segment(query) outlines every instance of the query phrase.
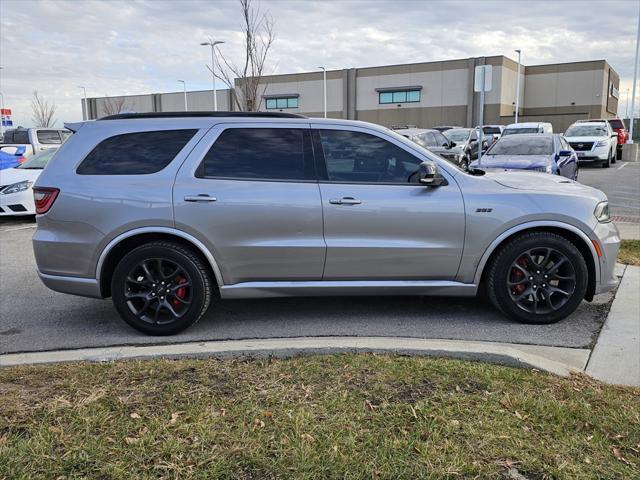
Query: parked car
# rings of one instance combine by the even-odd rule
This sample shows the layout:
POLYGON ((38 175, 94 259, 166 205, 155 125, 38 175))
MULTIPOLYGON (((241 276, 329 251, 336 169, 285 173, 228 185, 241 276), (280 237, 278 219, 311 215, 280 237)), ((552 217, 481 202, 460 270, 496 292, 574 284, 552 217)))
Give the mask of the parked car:
POLYGON ((623 146, 629 139, 629 134, 624 123, 622 119, 618 118, 611 118, 607 119, 597 119, 587 120, 590 122, 608 122, 613 130, 617 135, 617 146, 616 159, 621 159, 623 146))
POLYGON ((434 129, 399 129, 395 132, 402 135, 434 153, 435 153, 448 160, 455 161, 456 152, 454 149, 456 143, 450 140, 440 132, 434 129))
POLYGON ((502 125, 483 125, 482 130, 483 128, 483 133, 487 138, 487 140, 490 145, 496 141, 501 136, 503 131, 505 127, 502 125))
POLYGON ((18 127, 18 128, 5 130, 2 143, 0 145, 0 151, 6 147, 11 147, 24 146, 34 153, 50 148, 58 148, 72 133, 66 129, 36 128, 29 128, 18 127))
POLYGON ((564 135, 571 146, 576 152, 579 162, 590 163, 601 163, 603 168, 609 168, 611 164, 615 162, 618 135, 612 129, 608 122, 595 122, 581 121, 573 124, 568 128, 564 135))
POLYGON ((615 288, 614 266, 620 240, 616 226, 610 221, 607 198, 601 191, 552 175, 512 172, 466 172, 387 128, 358 121, 308 118, 291 114, 220 112, 208 114, 180 112, 118 115, 70 126, 76 133, 63 145, 37 180, 34 190, 38 226, 32 241, 40 279, 53 290, 90 297, 110 297, 125 322, 148 334, 163 335, 177 333, 200 319, 215 299, 323 295, 431 295, 474 296, 482 287, 499 310, 515 321, 538 324, 556 322, 573 312, 582 300, 615 288))
MULTIPOLYGON (((470 128, 453 128, 442 133, 448 139, 455 144, 447 158, 464 170, 468 169, 471 162, 478 158, 478 129, 470 128)), ((488 148, 488 144, 487 140, 483 140, 483 146, 482 150, 484 151, 488 148)))
POLYGON ((0 175, 0 216, 9 216, 32 215, 36 214, 32 186, 48 162, 53 156, 58 149, 47 149, 32 156, 22 164, 2 171, 0 175))
POLYGON ((553 133, 553 128, 551 123, 545 122, 525 122, 521 123, 515 123, 507 125, 504 129, 502 133, 503 136, 517 134, 549 133, 553 133))
POLYGON ((577 155, 562 136, 558 134, 524 134, 503 137, 490 146, 486 153, 481 157, 481 168, 477 159, 470 167, 485 170, 496 170, 508 171, 517 170, 534 171, 560 175, 573 180, 577 180, 578 172, 577 155))

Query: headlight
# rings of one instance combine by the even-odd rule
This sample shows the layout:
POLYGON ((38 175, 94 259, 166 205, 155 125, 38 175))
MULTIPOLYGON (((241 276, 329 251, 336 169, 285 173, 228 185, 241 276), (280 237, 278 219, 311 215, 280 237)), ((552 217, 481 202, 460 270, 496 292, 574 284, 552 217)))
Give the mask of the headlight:
POLYGON ((604 140, 599 141, 596 143, 596 147, 598 147, 607 146, 609 141, 606 139, 604 140))
POLYGON ((598 221, 598 222, 603 223, 609 222, 611 220, 610 216, 609 207, 608 201, 605 201, 598 203, 594 211, 594 215, 598 221))
POLYGON ((24 181, 5 186, 0 190, 0 194, 11 194, 20 192, 26 190, 32 186, 33 182, 29 181, 24 181))

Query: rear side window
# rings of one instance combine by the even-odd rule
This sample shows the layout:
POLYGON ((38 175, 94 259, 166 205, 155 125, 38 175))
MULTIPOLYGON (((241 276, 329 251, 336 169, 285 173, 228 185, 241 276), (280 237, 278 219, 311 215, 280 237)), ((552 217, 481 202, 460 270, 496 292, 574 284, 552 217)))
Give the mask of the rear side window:
POLYGON ((29 144, 30 142, 28 132, 27 130, 16 130, 12 131, 5 132, 5 138, 4 143, 22 144, 29 144))
POLYGON ((77 169, 77 174, 90 175, 119 175, 150 174, 160 171, 170 163, 195 134, 198 130, 192 129, 186 130, 169 130, 133 133, 113 136, 102 141, 90 152, 77 169))
POLYGON ((56 130, 38 130, 37 135, 38 141, 43 144, 60 144, 61 140, 59 132, 56 130))
POLYGON ((198 172, 198 177, 280 180, 303 180, 310 175, 305 176, 305 150, 309 151, 311 145, 308 131, 301 129, 275 128, 232 128, 224 131, 206 154, 198 172))

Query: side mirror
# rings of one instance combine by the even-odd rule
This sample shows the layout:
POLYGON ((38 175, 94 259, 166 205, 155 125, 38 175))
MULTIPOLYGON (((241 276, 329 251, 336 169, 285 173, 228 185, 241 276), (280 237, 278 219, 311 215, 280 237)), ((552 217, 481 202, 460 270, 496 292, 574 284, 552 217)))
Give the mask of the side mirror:
POLYGON ((449 148, 453 148, 457 146, 458 145, 454 142, 452 140, 449 144, 449 148))
POLYGON ((419 166, 419 181, 422 185, 432 187, 438 187, 447 184, 446 179, 439 173, 438 168, 435 162, 431 161, 423 161, 419 166))
POLYGON ((571 156, 573 152, 570 150, 561 150, 558 152, 558 156, 560 157, 564 157, 571 156))

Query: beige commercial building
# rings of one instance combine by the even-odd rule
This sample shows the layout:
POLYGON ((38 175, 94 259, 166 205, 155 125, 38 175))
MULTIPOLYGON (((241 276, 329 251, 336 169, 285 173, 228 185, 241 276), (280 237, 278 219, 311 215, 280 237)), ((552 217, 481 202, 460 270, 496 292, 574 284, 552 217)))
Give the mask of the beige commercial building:
MULTIPOLYGON (((485 124, 506 124, 514 122, 517 63, 503 55, 453 60, 327 71, 327 111, 329 117, 369 121, 387 126, 411 124, 426 128, 441 125, 474 126, 479 120, 479 94, 474 92, 474 72, 477 65, 492 65, 492 90, 485 95, 484 120, 485 124)), ((618 108, 619 76, 605 60, 529 66, 521 65, 520 106, 519 121, 547 121, 553 123, 555 131, 561 131, 578 119, 614 117, 618 108)), ((289 112, 318 117, 323 116, 323 72, 317 72, 263 76, 261 83, 260 110, 289 112)), ((89 99, 89 118, 96 118, 113 112, 114 103, 124 111, 146 112, 161 111, 179 111, 184 109, 183 92, 89 99)), ((212 95, 210 91, 188 92, 189 111, 212 110, 212 95)), ((217 91, 218 110, 234 110, 234 90, 217 91)))

